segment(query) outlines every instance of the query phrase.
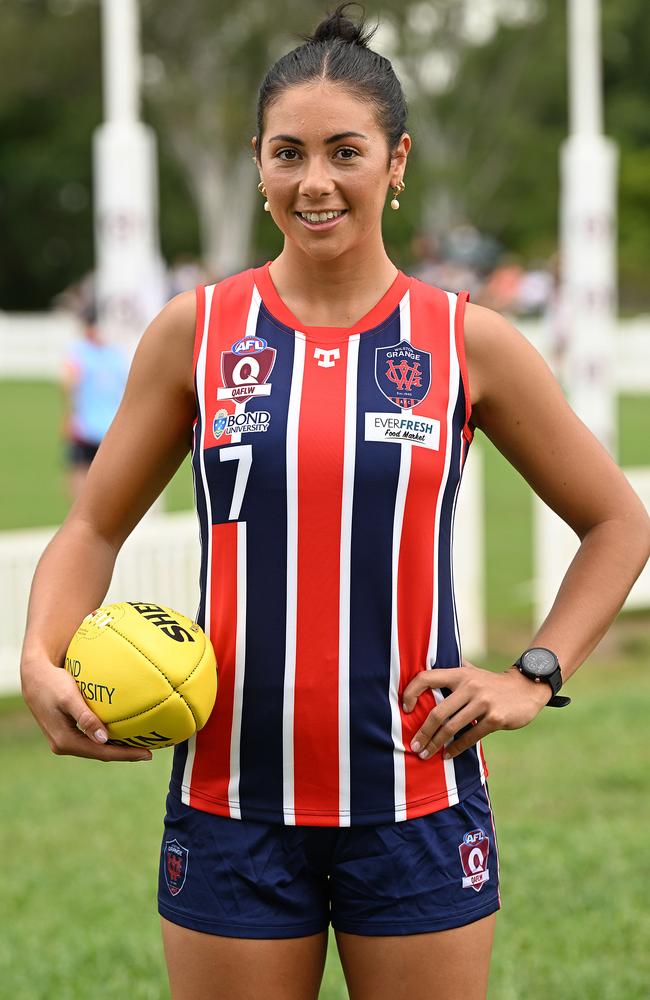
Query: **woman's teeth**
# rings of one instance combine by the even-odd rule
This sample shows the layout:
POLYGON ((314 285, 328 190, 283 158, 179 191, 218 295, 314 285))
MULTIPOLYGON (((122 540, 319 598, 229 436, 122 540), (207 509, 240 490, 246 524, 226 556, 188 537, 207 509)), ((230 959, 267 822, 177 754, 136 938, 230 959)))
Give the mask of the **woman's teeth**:
POLYGON ((300 212, 301 217, 312 223, 324 222, 338 217, 344 213, 344 210, 340 210, 336 211, 330 211, 317 213, 313 212, 306 213, 300 212))

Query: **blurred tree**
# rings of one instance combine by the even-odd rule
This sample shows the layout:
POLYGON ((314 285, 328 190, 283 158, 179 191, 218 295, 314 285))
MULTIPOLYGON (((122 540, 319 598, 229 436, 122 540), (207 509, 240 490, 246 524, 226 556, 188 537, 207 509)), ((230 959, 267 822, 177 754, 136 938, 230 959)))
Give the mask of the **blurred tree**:
MULTIPOLYGON (((390 251, 407 267, 411 234, 419 229, 443 230, 465 218, 526 259, 549 256, 556 246, 559 145, 566 133, 565 0, 377 0, 367 11, 382 22, 374 44, 393 61, 407 92, 414 145, 400 213, 385 212, 385 232, 390 251)), ((217 275, 277 253, 282 239, 263 212, 248 140, 255 130, 256 91, 268 65, 298 42, 298 32, 309 32, 334 0, 219 0, 142 0, 145 116, 159 131, 162 246, 167 257, 200 249, 217 275)), ((0 230, 0 307, 9 309, 45 307, 56 292, 93 265, 90 138, 101 118, 99 0, 0 0, 0 230)), ((647 0, 621 0, 602 4, 607 130, 621 146, 620 250, 622 300, 637 307, 650 306, 647 278, 650 201, 648 146, 650 123, 645 106, 650 80, 647 0)))

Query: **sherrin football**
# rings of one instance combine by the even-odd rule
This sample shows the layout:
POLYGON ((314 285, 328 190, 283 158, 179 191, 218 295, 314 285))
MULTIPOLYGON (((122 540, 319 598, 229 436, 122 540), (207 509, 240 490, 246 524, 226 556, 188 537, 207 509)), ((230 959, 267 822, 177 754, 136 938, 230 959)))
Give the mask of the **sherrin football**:
POLYGON ((74 678, 85 701, 106 727, 111 744, 130 747, 163 748, 184 741, 205 725, 215 703, 217 683, 216 660, 212 644, 201 628, 183 615, 159 604, 139 602, 124 602, 102 606, 87 616, 76 631, 67 650, 65 668, 74 678))

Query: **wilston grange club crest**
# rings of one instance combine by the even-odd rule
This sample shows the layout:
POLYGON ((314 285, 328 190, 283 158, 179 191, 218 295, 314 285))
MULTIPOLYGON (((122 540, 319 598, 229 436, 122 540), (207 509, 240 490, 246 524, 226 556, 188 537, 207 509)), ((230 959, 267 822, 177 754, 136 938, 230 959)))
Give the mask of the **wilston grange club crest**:
POLYGON ((431 353, 413 347, 408 341, 401 341, 397 344, 376 349, 375 377, 378 387, 387 399, 400 408, 409 409, 422 402, 429 390, 431 382, 431 353))

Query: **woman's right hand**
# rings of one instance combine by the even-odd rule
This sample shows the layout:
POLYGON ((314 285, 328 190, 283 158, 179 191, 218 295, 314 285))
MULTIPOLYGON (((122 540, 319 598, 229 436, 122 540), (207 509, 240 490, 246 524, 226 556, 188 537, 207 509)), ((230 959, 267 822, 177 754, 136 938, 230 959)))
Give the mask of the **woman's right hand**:
POLYGON ((117 747, 107 744, 108 736, 104 725, 91 710, 81 695, 73 677, 65 670, 56 666, 48 660, 21 666, 23 697, 43 732, 53 753, 57 755, 70 755, 105 761, 138 761, 151 759, 152 753, 145 749, 117 747))

